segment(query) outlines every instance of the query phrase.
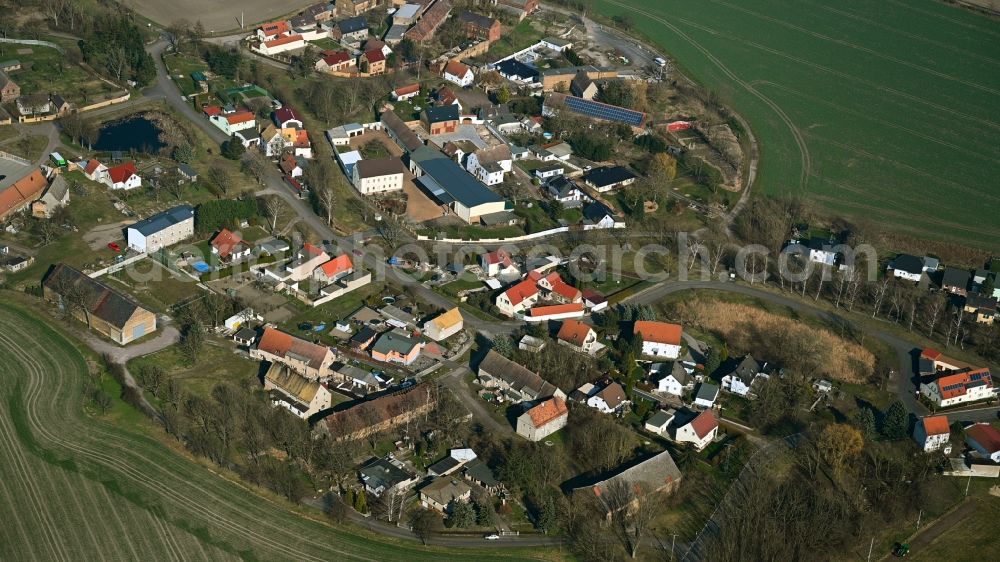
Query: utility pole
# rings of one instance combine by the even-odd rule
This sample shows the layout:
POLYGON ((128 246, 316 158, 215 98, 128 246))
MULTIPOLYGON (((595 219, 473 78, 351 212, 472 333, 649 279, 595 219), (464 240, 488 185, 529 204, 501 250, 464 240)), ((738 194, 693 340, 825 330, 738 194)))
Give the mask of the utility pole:
POLYGON ((873 537, 870 544, 870 547, 867 559, 868 562, 870 562, 873 549, 874 541, 874 537, 873 537))

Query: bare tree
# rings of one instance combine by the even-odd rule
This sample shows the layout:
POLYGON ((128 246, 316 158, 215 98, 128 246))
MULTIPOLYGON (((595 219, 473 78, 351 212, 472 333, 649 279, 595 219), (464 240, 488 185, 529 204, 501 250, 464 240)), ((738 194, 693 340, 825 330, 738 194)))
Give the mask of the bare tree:
POLYGON ((244 155, 241 161, 241 170, 248 176, 255 180, 258 185, 264 185, 268 168, 268 164, 260 151, 256 150, 249 150, 244 155))
POLYGON ((872 318, 877 317, 889 288, 890 279, 886 276, 882 281, 874 283, 871 289, 873 300, 873 309, 872 318))
POLYGON ((120 46, 110 49, 107 54, 106 61, 109 70, 115 77, 120 84, 122 81, 122 77, 128 68, 128 56, 124 48, 120 46))
POLYGON ((277 196, 268 196, 261 199, 261 205, 264 212, 270 221, 270 232, 273 234, 276 230, 276 225, 282 209, 282 204, 280 200, 277 196))
POLYGON ((924 316, 925 314, 928 330, 928 338, 933 338, 936 325, 938 324, 940 317, 946 306, 946 298, 939 294, 935 294, 928 297, 925 302, 924 316))
POLYGON ((608 484, 600 496, 600 500, 610 517, 613 530, 630 555, 634 559, 651 523, 661 510, 660 496, 651 490, 643 483, 620 480, 615 480, 608 484))
POLYGON ((219 165, 213 165, 206 174, 206 179, 208 183, 218 189, 223 195, 227 194, 232 184, 232 177, 227 169, 219 165))

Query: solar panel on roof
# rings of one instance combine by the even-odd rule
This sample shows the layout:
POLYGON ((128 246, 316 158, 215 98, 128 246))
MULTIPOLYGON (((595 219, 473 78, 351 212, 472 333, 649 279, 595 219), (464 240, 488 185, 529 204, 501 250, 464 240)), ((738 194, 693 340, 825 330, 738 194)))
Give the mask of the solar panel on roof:
POLYGON ((625 123, 637 127, 642 125, 644 118, 644 114, 633 110, 605 104, 571 96, 567 96, 565 99, 566 106, 572 111, 595 118, 625 123))

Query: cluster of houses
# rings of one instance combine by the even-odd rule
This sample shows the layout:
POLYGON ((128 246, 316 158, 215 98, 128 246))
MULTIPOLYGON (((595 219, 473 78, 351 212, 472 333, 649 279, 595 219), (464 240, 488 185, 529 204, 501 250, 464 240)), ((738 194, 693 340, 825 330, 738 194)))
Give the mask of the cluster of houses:
POLYGON ((68 205, 70 201, 70 193, 67 184, 57 170, 43 166, 31 169, 28 173, 17 179, 12 181, 4 177, 0 177, 0 221, 4 221, 23 211, 30 211, 35 218, 50 218, 56 209, 68 205))
POLYGON ((405 496, 411 488, 417 487, 417 495, 422 506, 443 513, 448 511, 452 502, 471 501, 474 488, 478 488, 481 492, 492 495, 500 493, 504 486, 498 481, 490 467, 470 448, 454 448, 449 451, 447 456, 427 467, 426 474, 422 474, 410 465, 390 455, 384 458, 373 459, 359 469, 359 478, 367 495, 377 498, 393 498, 405 496))
MULTIPOLYGON (((991 463, 995 465, 1000 463, 1000 431, 990 423, 984 422, 968 423, 962 430, 969 453, 967 459, 973 463, 991 463)), ((912 436, 923 451, 927 453, 941 451, 945 456, 950 455, 952 451, 951 436, 951 426, 946 415, 932 415, 920 419, 915 423, 912 436)))
POLYGON ((60 116, 71 113, 73 106, 57 93, 43 93, 23 94, 20 86, 9 74, 24 69, 21 61, 15 59, 0 62, 0 103, 8 103, 13 102, 20 115, 27 117, 50 116, 60 116))
POLYGON ((247 149, 258 149, 268 158, 280 160, 279 166, 288 178, 295 178, 301 176, 309 159, 313 158, 312 144, 300 114, 293 107, 283 106, 273 111, 271 120, 263 124, 258 122, 257 115, 247 108, 240 108, 230 104, 222 106, 216 105, 207 105, 201 109, 209 121, 232 139, 238 141, 247 149))
POLYGON ((310 243, 305 243, 286 259, 256 270, 258 277, 277 291, 287 291, 312 306, 319 306, 350 292, 369 284, 371 280, 371 273, 361 268, 355 269, 353 261, 347 253, 332 255, 322 248, 310 243))
POLYGON ((899 254, 887 265, 887 272, 897 279, 918 283, 925 283, 929 286, 936 286, 950 295, 955 306, 962 309, 979 323, 992 325, 998 314, 998 301, 1000 301, 1000 286, 996 286, 997 273, 984 268, 977 269, 973 271, 951 267, 942 267, 938 259, 930 256, 919 257, 908 254, 899 254))

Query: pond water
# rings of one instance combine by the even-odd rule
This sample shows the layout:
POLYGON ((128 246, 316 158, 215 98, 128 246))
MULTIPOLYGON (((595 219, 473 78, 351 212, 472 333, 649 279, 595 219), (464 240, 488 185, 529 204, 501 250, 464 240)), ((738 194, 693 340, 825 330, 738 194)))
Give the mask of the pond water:
POLYGON ((101 128, 98 140, 93 148, 100 151, 119 151, 128 152, 133 150, 148 153, 155 153, 165 146, 159 139, 161 129, 153 122, 141 116, 137 116, 128 119, 110 123, 101 128))

